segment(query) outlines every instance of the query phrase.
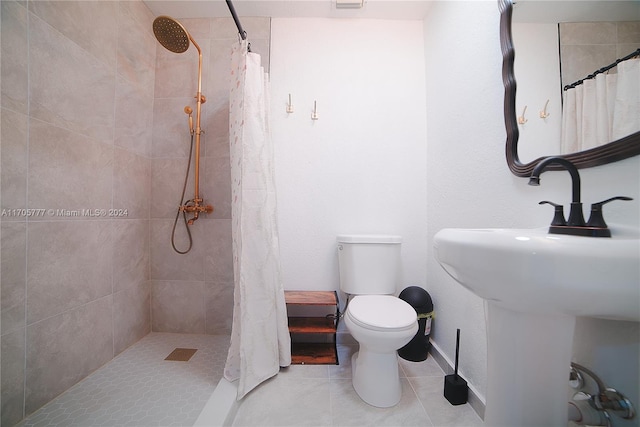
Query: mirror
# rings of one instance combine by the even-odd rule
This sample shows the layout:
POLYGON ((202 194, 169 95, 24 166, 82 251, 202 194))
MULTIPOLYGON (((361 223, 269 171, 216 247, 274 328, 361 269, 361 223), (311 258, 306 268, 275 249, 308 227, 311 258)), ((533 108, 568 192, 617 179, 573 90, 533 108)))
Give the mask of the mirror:
MULTIPOLYGON (((515 49, 512 32, 513 0, 498 0, 501 15, 500 20, 500 38, 503 57, 502 76, 505 89, 504 102, 504 116, 507 135, 506 148, 506 155, 509 168, 517 176, 528 177, 535 166, 542 158, 552 155, 557 155, 557 152, 546 152, 533 160, 522 157, 525 161, 521 161, 521 151, 518 147, 520 135, 518 116, 522 116, 522 111, 516 111, 516 78, 514 70, 515 49)), ((627 136, 594 148, 561 156, 573 162, 578 168, 586 168, 610 163, 640 154, 640 132, 636 132, 627 136)), ((529 111, 525 113, 525 121, 528 115, 532 119, 538 117, 539 110, 543 110, 543 105, 528 106, 529 111)), ((570 5, 575 9, 580 7, 577 2, 563 2, 570 5)), ((545 9, 555 9, 549 2, 537 2, 546 3, 545 9)), ((638 5, 638 2, 633 1, 628 3, 638 5)), ((539 141, 543 144, 549 141, 539 141)), ((608 2, 610 6, 614 2, 608 2)), ((531 141, 536 144, 538 141, 531 141)), ((556 110, 560 109, 556 106, 556 110)), ((554 169, 553 165, 550 169, 554 169)))

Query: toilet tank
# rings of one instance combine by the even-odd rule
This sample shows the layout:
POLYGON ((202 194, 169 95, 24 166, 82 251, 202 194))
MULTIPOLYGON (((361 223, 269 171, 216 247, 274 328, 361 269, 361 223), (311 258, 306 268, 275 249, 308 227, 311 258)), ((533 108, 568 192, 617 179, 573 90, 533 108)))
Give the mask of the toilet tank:
POLYGON ((356 295, 365 295, 369 294, 382 295, 390 295, 396 293, 396 286, 399 279, 400 263, 401 236, 389 235, 338 235, 337 243, 340 278, 340 289, 346 293, 356 295))

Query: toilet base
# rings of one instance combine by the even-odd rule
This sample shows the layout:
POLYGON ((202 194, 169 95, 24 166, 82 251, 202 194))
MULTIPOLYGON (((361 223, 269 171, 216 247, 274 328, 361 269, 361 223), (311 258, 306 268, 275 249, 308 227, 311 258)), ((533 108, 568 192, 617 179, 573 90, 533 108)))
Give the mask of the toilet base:
POLYGON ((362 400, 371 405, 377 407, 385 408, 394 406, 401 400, 401 384, 399 376, 399 371, 397 350, 390 353, 375 353, 362 348, 362 345, 359 351, 352 355, 352 382, 355 390, 362 400))

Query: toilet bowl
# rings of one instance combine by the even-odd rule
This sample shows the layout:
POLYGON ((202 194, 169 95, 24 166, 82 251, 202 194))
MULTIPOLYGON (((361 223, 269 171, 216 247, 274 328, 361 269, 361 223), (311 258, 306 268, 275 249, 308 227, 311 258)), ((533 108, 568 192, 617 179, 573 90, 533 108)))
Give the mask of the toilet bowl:
POLYGON ((388 295, 357 295, 349 302, 344 317, 345 325, 353 337, 359 344, 359 351, 352 356, 352 380, 354 388, 363 401, 373 406, 380 407, 390 407, 395 405, 401 400, 401 387, 399 372, 397 350, 405 345, 414 337, 418 330, 418 324, 415 310, 406 302, 394 296, 388 295))
POLYGON ((418 330, 417 313, 410 304, 392 295, 397 293, 396 286, 399 282, 401 260, 400 253, 402 237, 394 235, 338 235, 337 245, 340 279, 340 289, 350 297, 344 315, 344 321, 348 330, 359 345, 359 351, 352 356, 352 378, 353 386, 359 396, 368 404, 379 407, 388 407, 396 405, 400 401, 401 395, 397 350, 404 346, 414 337, 418 330))

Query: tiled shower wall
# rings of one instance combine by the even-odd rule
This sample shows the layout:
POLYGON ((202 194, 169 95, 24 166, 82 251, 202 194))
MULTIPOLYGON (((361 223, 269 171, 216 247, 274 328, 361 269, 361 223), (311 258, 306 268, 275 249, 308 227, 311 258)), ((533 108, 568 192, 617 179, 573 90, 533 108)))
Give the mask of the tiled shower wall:
MULTIPOLYGON (((193 46, 180 55, 158 46, 156 61, 156 71, 153 138, 151 157, 152 182, 151 186, 150 237, 151 244, 150 275, 152 282, 152 327, 153 331, 216 334, 229 334, 231 329, 233 298, 233 272, 231 242, 231 199, 228 130, 228 99, 230 79, 230 54, 232 45, 238 41, 237 30, 231 17, 204 19, 179 19, 203 51, 202 92, 207 101, 202 105, 202 145, 200 179, 200 197, 204 199, 204 203, 213 205, 214 213, 200 217, 191 228, 193 243, 192 249, 185 255, 176 254, 171 247, 171 235, 184 182, 189 157, 190 139, 187 116, 183 108, 188 105, 192 107, 195 121, 198 61, 197 51, 193 46)), ((264 65, 268 69, 270 26, 270 18, 242 17, 242 25, 249 35, 252 51, 262 55, 264 65)), ((189 246, 184 223, 181 215, 176 227, 175 241, 178 248, 183 251, 189 246)), ((191 199, 194 195, 192 164, 190 177, 184 198, 191 199)))
POLYGON ((2 93, 1 255, 2 425, 10 426, 87 375, 150 331, 149 232, 149 213, 151 164, 149 160, 155 71, 155 40, 151 31, 152 13, 140 2, 34 2, 2 1, 2 93), (22 209, 31 209, 29 217, 22 209))
MULTIPOLYGON (((184 107, 195 93, 193 69, 198 60, 192 49, 180 56, 163 50, 152 35, 152 14, 142 2, 64 1, 1 1, 2 34, 1 151, 1 336, 2 424, 9 427, 99 367, 152 330, 165 331, 221 333, 229 331, 232 278, 230 262, 228 156, 226 145, 226 81, 228 54, 213 55, 211 47, 228 48, 236 34, 229 18, 215 27, 230 40, 213 35, 214 19, 184 22, 205 52, 203 91, 209 100, 204 106, 204 148, 202 194, 217 210, 210 218, 202 219, 194 226, 194 250, 187 256, 174 255, 170 248, 170 228, 179 197, 189 143, 184 107)), ((267 39, 254 43, 268 53, 267 39)), ((256 25, 247 19, 247 32, 256 25)))
MULTIPOLYGON (((559 23, 559 30, 562 86, 567 85, 579 80, 629 54, 636 50, 640 45, 640 21, 624 21, 622 22, 589 22, 559 23)), ((616 72, 614 68, 611 72, 616 72)))

